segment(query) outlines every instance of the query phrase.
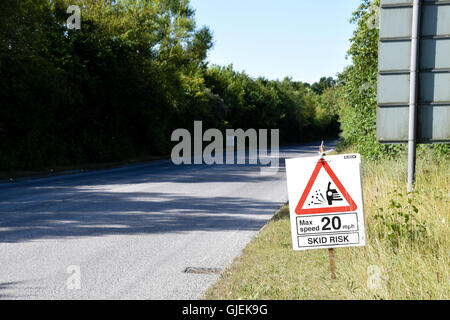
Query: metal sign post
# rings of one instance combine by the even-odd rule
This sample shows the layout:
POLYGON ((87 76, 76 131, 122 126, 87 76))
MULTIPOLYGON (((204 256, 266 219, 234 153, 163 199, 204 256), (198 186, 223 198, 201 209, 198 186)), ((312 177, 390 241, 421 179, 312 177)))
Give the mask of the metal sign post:
POLYGON ((408 192, 413 191, 415 180, 416 158, 416 135, 417 111, 418 89, 418 72, 419 50, 420 21, 421 5, 421 0, 414 0, 413 4, 413 8, 411 46, 410 80, 409 127, 408 150, 408 192))
POLYGON ((450 1, 444 0, 381 0, 378 60, 378 79, 377 140, 381 143, 408 143, 408 192, 414 189, 416 160, 416 145, 420 143, 450 143, 450 18, 450 1))

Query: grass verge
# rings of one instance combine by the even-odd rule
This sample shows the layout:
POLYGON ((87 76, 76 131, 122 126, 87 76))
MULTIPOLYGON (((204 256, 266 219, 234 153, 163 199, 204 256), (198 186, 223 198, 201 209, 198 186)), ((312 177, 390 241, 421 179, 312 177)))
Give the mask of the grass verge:
POLYGON ((416 193, 407 195, 405 189, 407 177, 406 159, 379 162, 363 161, 363 187, 365 207, 367 244, 365 247, 343 248, 336 249, 335 257, 337 280, 330 280, 328 250, 315 250, 296 252, 292 251, 288 207, 284 206, 250 243, 223 274, 218 282, 211 286, 203 297, 207 299, 450 299, 450 278, 449 177, 449 161, 437 162, 427 158, 418 160, 416 193))

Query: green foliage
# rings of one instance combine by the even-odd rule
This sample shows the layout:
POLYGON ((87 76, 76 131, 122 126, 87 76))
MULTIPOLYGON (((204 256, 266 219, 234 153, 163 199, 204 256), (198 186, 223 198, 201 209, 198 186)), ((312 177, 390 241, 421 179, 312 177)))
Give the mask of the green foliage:
POLYGON ((388 207, 384 210, 383 208, 378 208, 377 213, 374 217, 378 224, 377 226, 380 239, 384 239, 390 242, 393 247, 397 248, 402 240, 406 240, 412 243, 416 242, 417 243, 423 242, 427 236, 428 231, 426 221, 418 217, 420 216, 417 201, 415 197, 415 193, 410 193, 406 196, 395 190, 391 195, 388 207))
POLYGON ((322 94, 317 96, 317 100, 316 115, 318 121, 324 126, 333 127, 335 132, 339 132, 339 107, 342 103, 344 91, 342 86, 331 86, 324 90, 322 94))
POLYGON ((0 4, 1 19, 0 24, 0 145, 2 152, 0 159, 0 169, 26 169, 58 164, 106 161, 150 154, 166 154, 169 148, 170 132, 188 113, 197 115, 205 113, 206 98, 201 71, 207 51, 212 45, 212 36, 208 28, 196 29, 192 11, 187 0, 135 1, 129 0, 111 1, 81 0, 77 1, 55 0, 20 1, 8 0, 0 4), (66 8, 74 4, 80 6, 82 18, 81 30, 68 30, 65 25, 67 17, 66 8))
MULTIPOLYGON (((206 61, 207 53, 213 44, 212 34, 207 27, 197 28, 193 11, 188 0, 22 0, 3 0, 0 4, 0 150, 0 170, 35 169, 48 166, 120 160, 131 157, 168 154, 171 146, 170 135, 175 128, 191 128, 195 120, 202 120, 205 127, 229 128, 281 128, 281 143, 292 143, 337 135, 336 119, 327 117, 324 110, 317 108, 317 95, 305 84, 286 79, 282 81, 269 81, 263 78, 253 79, 228 67, 208 67, 206 61), (81 30, 68 30, 66 25, 68 5, 78 5, 81 9, 81 30)), ((328 85, 329 79, 324 78, 320 86, 328 85)))
POLYGON ((433 144, 428 147, 430 148, 432 152, 432 156, 442 162, 449 160, 450 150, 450 144, 433 144))

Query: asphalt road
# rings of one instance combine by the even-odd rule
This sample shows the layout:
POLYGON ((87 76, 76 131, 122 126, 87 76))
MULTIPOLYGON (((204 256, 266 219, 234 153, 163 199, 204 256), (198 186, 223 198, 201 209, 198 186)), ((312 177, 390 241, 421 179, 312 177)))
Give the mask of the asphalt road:
POLYGON ((0 183, 0 299, 198 299, 220 275, 214 274, 195 274, 183 272, 187 267, 214 268, 226 268, 260 229, 287 200, 287 193, 284 158, 311 156, 317 155, 318 143, 280 149, 280 170, 276 175, 268 176, 261 175, 258 165, 188 165, 176 166, 166 160, 108 170, 103 170, 35 179, 26 179, 11 183, 0 183))

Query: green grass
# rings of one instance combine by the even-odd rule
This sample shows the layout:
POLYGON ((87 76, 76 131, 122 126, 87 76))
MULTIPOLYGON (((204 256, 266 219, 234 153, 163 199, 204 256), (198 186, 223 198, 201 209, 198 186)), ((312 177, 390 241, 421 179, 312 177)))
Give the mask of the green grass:
POLYGON ((330 278, 328 250, 315 250, 296 252, 292 250, 288 207, 284 206, 250 243, 243 252, 221 276, 220 280, 211 287, 203 297, 207 299, 450 299, 450 262, 449 193, 449 162, 434 162, 429 157, 418 161, 416 193, 412 195, 406 194, 406 160, 377 162, 363 161, 363 187, 365 206, 367 242, 366 247, 339 248, 335 249, 336 281, 330 278), (419 228, 423 222, 425 229, 419 228), (375 216, 383 216, 384 220, 375 216))

